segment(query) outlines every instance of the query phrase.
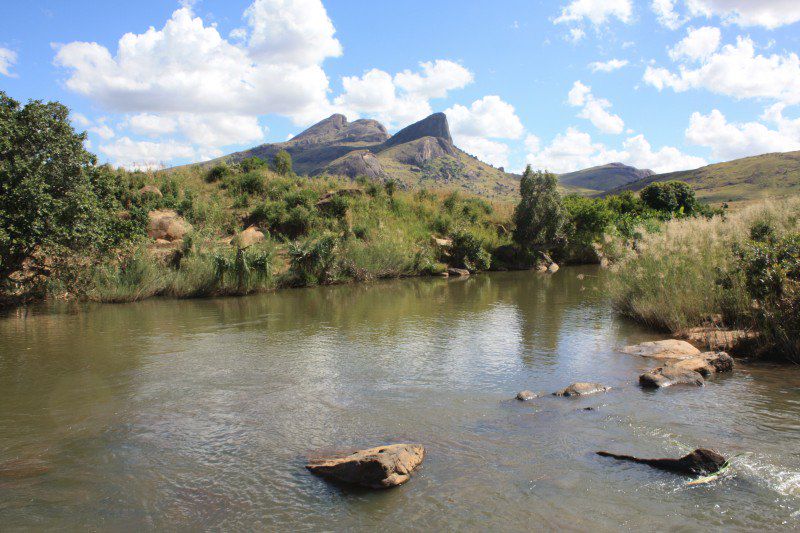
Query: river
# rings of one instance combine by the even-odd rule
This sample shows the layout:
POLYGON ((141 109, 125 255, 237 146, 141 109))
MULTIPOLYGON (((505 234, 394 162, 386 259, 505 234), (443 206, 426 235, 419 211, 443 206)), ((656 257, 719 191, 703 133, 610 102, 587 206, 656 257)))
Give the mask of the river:
POLYGON ((713 379, 704 387, 644 392, 635 385, 638 374, 653 364, 615 351, 619 346, 662 337, 615 316, 604 294, 604 271, 574 266, 550 276, 529 272, 485 274, 464 280, 422 279, 282 291, 244 298, 148 301, 122 305, 51 304, 8 312, 0 318, 0 530, 309 530, 616 530, 799 529, 800 522, 800 371, 796 366, 740 365, 732 375, 713 379), (374 493, 331 485, 304 470, 307 455, 395 442, 416 442, 426 445, 426 462, 406 486, 374 493), (678 456, 702 445, 735 457, 730 475, 708 485, 686 486, 686 478, 594 455, 600 449, 649 457, 678 456), (608 393, 576 399, 548 397, 524 403, 511 400, 519 389, 551 392, 576 381, 599 381, 614 388, 608 393))

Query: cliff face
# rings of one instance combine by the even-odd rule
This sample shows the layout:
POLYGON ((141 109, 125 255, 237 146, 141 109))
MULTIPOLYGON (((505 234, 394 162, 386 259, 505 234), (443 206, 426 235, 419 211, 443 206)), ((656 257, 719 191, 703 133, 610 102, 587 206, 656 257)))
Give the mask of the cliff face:
POLYGON ((451 145, 453 142, 445 113, 435 113, 424 119, 406 127, 390 138, 385 143, 387 147, 394 146, 426 137, 432 137, 442 139, 451 145))

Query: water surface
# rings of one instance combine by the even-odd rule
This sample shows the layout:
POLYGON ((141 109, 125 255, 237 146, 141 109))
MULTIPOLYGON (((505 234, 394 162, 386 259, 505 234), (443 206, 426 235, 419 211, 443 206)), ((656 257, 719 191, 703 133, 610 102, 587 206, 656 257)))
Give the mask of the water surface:
POLYGON ((597 530, 800 529, 800 371, 795 367, 744 366, 704 387, 642 392, 634 383, 648 362, 614 351, 618 346, 659 337, 615 316, 603 295, 603 272, 590 268, 566 268, 551 277, 529 272, 480 275, 467 280, 427 279, 285 291, 246 298, 183 301, 155 300, 129 305, 58 306, 15 311, 0 319, 0 523, 3 530, 343 530, 487 530, 552 529, 597 530), (408 485, 379 493, 334 487, 304 471, 304 457, 320 450, 341 450, 393 442, 420 442, 428 449, 424 466, 408 485), (681 477, 595 456, 597 449, 649 456, 677 456, 702 445, 737 457, 731 476, 710 485, 689 487, 681 477), (544 398, 523 404, 510 400, 518 390, 552 391, 580 380, 599 381, 615 388, 607 394, 578 399, 544 398))

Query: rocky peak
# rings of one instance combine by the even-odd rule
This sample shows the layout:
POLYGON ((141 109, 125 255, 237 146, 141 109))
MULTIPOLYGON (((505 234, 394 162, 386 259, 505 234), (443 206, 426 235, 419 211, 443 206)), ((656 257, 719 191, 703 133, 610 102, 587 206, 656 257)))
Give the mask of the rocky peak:
POLYGON ((312 126, 290 140, 289 143, 296 145, 325 144, 351 142, 366 142, 379 143, 385 141, 389 136, 384 126, 375 120, 360 119, 350 123, 344 115, 334 114, 312 126))
POLYGON ((415 123, 401 130, 385 142, 386 146, 392 146, 416 140, 425 137, 433 137, 442 139, 452 145, 452 140, 446 115, 441 113, 435 113, 422 120, 415 123))

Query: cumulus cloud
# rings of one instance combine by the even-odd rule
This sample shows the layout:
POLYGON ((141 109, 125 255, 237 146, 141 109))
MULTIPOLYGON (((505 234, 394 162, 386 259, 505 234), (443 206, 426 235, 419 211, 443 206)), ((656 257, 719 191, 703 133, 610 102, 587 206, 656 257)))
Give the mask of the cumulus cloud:
POLYGON ((628 60, 611 59, 604 62, 597 61, 589 64, 589 68, 594 72, 599 72, 608 73, 617 70, 621 69, 629 64, 628 60))
POLYGON ((590 135, 570 126, 564 133, 556 135, 550 144, 542 147, 539 139, 531 134, 526 139, 525 144, 528 151, 527 162, 536 168, 546 169, 558 173, 564 173, 615 162, 620 162, 640 168, 648 168, 658 173, 695 168, 706 164, 705 159, 685 154, 676 148, 667 146, 655 151, 643 135, 631 137, 624 141, 622 150, 609 149, 604 144, 593 141, 590 135))
POLYGON ((656 15, 658 22, 663 26, 674 31, 687 22, 689 17, 681 16, 676 10, 676 0, 653 0, 651 4, 651 8, 656 15))
POLYGON ((560 15, 554 21, 555 24, 574 22, 580 22, 584 20, 588 20, 595 25, 601 25, 607 22, 612 18, 616 18, 625 23, 631 23, 633 9, 631 0, 573 0, 563 7, 560 15))
POLYGON ((723 113, 715 109, 706 115, 696 112, 692 114, 686 133, 687 140, 693 144, 710 148, 714 158, 728 160, 771 152, 779 152, 800 150, 800 120, 785 119, 782 114, 783 107, 772 107, 765 114, 765 118, 778 124, 778 130, 771 129, 759 122, 729 123, 723 113))
POLYGON ((6 48, 0 47, 0 74, 5 76, 12 77, 16 75, 12 73, 11 68, 16 64, 18 56, 16 52, 10 49, 6 48))
POLYGON ((612 105, 607 99, 597 98, 591 93, 591 88, 583 84, 577 80, 568 94, 568 103, 574 107, 583 107, 578 116, 588 120, 597 128, 604 133, 619 134, 624 131, 624 120, 617 115, 610 113, 608 110, 612 105))
POLYGON ((761 26, 768 29, 774 29, 781 26, 792 24, 800 20, 800 3, 795 0, 686 0, 687 7, 692 15, 710 17, 716 16, 721 18, 725 24, 735 24, 741 26, 761 26))
POLYGON ((469 107, 457 104, 445 111, 456 145, 487 163, 497 166, 507 166, 510 149, 508 145, 495 139, 520 139, 524 132, 524 128, 512 105, 504 101, 498 95, 489 95, 473 102, 469 107))
POLYGON ((696 69, 682 64, 676 73, 662 67, 648 66, 643 77, 644 81, 659 90, 670 88, 678 92, 682 92, 691 89, 703 88, 712 92, 737 98, 765 98, 790 104, 800 103, 800 59, 796 53, 764 55, 756 53, 755 44, 750 38, 739 36, 735 45, 726 45, 702 59, 696 69))
POLYGON ((99 137, 104 140, 108 140, 115 137, 115 133, 113 129, 106 124, 99 124, 99 125, 89 128, 89 132, 93 133, 99 137))
POLYGON ((446 60, 438 60, 420 63, 420 72, 405 70, 394 75, 379 69, 372 69, 360 76, 351 76, 342 78, 343 92, 334 99, 334 107, 349 117, 368 116, 386 123, 387 127, 404 126, 433 113, 429 99, 446 97, 449 91, 462 88, 474 80, 471 72, 457 63, 446 60))
POLYGON ((157 137, 165 134, 169 134, 175 132, 177 128, 177 122, 173 117, 145 113, 132 116, 128 120, 128 126, 130 130, 137 134, 152 137, 157 137))
POLYGON ((721 33, 718 27, 702 27, 697 29, 691 28, 687 31, 687 36, 675 45, 669 52, 670 57, 675 61, 686 59, 693 61, 698 61, 706 59, 719 49, 721 38, 721 33))
POLYGON ((140 141, 135 141, 126 136, 112 143, 99 146, 99 151, 108 157, 116 164, 133 169, 145 169, 162 168, 170 161, 177 158, 189 158, 195 156, 195 150, 190 144, 177 142, 172 140, 162 142, 140 141))

